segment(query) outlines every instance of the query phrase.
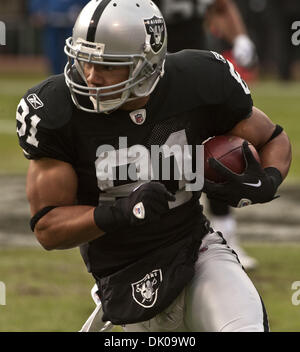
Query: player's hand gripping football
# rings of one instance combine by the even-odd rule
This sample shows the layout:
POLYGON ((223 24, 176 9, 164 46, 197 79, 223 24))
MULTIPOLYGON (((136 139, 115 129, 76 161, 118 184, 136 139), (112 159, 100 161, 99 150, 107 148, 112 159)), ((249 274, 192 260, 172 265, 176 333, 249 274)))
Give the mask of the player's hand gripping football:
POLYGON ((209 165, 226 178, 227 183, 216 183, 205 180, 203 191, 206 193, 208 198, 210 198, 222 201, 234 207, 241 207, 252 204, 269 202, 279 196, 275 196, 277 189, 282 180, 280 172, 276 168, 270 167, 263 169, 260 164, 253 155, 248 145, 247 140, 243 144, 243 153, 246 163, 245 171, 241 174, 236 174, 227 168, 214 158, 209 159, 209 165))
POLYGON ((143 184, 130 193, 128 197, 120 198, 111 206, 99 206, 95 208, 94 215, 95 222, 99 228, 106 232, 116 231, 122 227, 135 226, 141 225, 147 223, 158 221, 162 215, 166 213, 169 209, 168 201, 175 201, 175 196, 167 190, 165 186, 158 182, 149 182, 144 184, 143 184))

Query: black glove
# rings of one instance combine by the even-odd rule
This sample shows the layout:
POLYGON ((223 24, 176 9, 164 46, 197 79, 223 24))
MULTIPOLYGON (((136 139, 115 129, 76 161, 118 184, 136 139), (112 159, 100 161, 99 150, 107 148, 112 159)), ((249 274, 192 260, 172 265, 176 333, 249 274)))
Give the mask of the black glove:
POLYGON ((203 191, 206 193, 208 198, 222 201, 234 207, 241 207, 252 204, 268 202, 278 197, 275 194, 279 185, 282 181, 282 177, 280 171, 274 167, 262 168, 253 155, 248 145, 248 141, 244 141, 243 146, 243 152, 246 163, 246 168, 243 174, 236 174, 227 168, 214 158, 209 158, 209 165, 226 178, 227 182, 223 184, 216 183, 205 180, 203 191))
POLYGON ((149 182, 137 187, 128 197, 120 198, 111 206, 101 205, 95 208, 94 213, 94 218, 95 222, 99 228, 106 232, 116 231, 124 227, 141 225, 146 223, 158 221, 162 215, 169 210, 168 201, 175 201, 175 196, 168 191, 164 185, 158 182, 149 182))

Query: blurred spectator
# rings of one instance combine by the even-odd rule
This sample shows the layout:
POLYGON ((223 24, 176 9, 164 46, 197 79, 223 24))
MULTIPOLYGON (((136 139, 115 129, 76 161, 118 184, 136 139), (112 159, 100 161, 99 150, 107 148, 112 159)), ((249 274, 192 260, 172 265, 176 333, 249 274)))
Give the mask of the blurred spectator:
POLYGON ((300 20, 300 0, 247 0, 235 0, 236 3, 242 14, 250 34, 256 45, 261 67, 264 71, 269 73, 275 72, 280 79, 288 80, 293 78, 293 64, 300 59, 300 52, 299 47, 292 45, 291 40, 292 31, 291 28, 293 22, 300 20))
MULTIPOLYGON (((49 57, 61 55, 60 59, 54 60, 64 62, 65 58, 61 50, 66 34, 54 34, 54 32, 66 32, 69 36, 76 12, 88 2, 87 0, 1 0, 0 20, 6 24, 6 46, 0 46, 0 54, 15 55, 38 55, 44 52, 49 57), (28 13, 31 22, 35 27, 28 25, 28 13), (50 27, 54 27, 52 34, 48 34, 50 27), (41 32, 46 35, 41 41, 41 32), (40 49, 41 43, 44 48, 40 49), (60 39, 60 44, 56 43, 60 39)), ((275 74, 282 79, 291 79, 300 75, 300 53, 299 46, 292 45, 291 40, 292 32, 291 28, 293 21, 300 21, 300 0, 231 0, 239 9, 250 37, 256 46, 261 71, 265 74, 275 74)), ((202 23, 209 23, 205 14, 206 10, 214 0, 154 0, 160 7, 160 1, 168 23, 169 33, 169 51, 176 51, 180 48, 193 48, 198 42, 204 44, 198 47, 214 50, 220 52, 232 50, 233 41, 223 40, 218 36, 224 31, 212 26, 208 26, 214 31, 213 36, 202 23)), ((50 69, 54 72, 61 72, 63 64, 60 64, 60 69, 50 69)), ((247 81, 249 76, 244 74, 243 69, 239 71, 247 81)), ((224 26, 228 28, 233 26, 224 26)))
POLYGON ((253 67, 256 62, 256 53, 255 46, 249 37, 241 15, 233 0, 154 0, 161 9, 166 20, 168 31, 168 51, 173 52, 188 48, 191 49, 205 49, 214 50, 222 53, 233 62, 239 72, 250 77, 247 71, 248 67, 253 67))
POLYGON ((28 0, 28 10, 32 26, 43 29, 42 42, 44 53, 49 60, 50 68, 51 73, 56 74, 62 73, 66 62, 66 57, 63 50, 66 38, 70 36, 72 32, 72 28, 77 17, 80 11, 89 0, 28 0))

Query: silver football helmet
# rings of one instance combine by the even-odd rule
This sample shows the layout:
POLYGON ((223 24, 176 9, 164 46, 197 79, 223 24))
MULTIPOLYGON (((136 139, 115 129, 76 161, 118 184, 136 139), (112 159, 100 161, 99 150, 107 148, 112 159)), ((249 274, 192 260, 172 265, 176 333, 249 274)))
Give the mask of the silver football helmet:
POLYGON ((68 57, 68 62, 64 71, 66 82, 70 90, 73 101, 77 107, 85 111, 99 113, 104 112, 108 113, 115 110, 127 101, 147 96, 152 92, 164 72, 164 64, 167 47, 167 35, 165 21, 158 7, 150 0, 91 0, 82 10, 78 17, 73 29, 73 35, 66 40, 65 51, 68 57), (88 87, 83 70, 84 63, 104 65, 126 66, 130 69, 128 79, 114 85, 99 87, 88 87), (93 104, 93 108, 85 106, 79 102, 78 96, 88 96, 93 104), (77 71, 84 82, 80 83, 76 79, 77 71), (121 95, 118 99, 113 98, 117 93, 121 95))

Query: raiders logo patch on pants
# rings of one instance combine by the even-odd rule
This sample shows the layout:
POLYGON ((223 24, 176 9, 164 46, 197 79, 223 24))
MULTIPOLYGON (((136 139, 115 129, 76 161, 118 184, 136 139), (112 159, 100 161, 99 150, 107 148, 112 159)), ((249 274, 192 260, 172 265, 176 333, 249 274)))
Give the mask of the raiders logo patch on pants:
MULTIPOLYGON (((204 236, 199 252, 199 256, 195 266, 195 274, 193 278, 167 308, 152 318, 139 323, 123 325, 123 330, 130 332, 230 332, 242 331, 247 332, 256 332, 269 331, 268 320, 264 305, 257 291, 242 267, 235 253, 226 243, 219 233, 212 233, 204 236)), ((97 307, 82 328, 81 332, 94 331, 108 331, 107 327, 102 320, 103 314, 100 302, 97 296, 97 307)), ((96 286, 93 291, 95 296, 96 286)), ((150 293, 144 296, 150 297, 150 293)))
POLYGON ((195 268, 195 274, 193 278, 180 295, 161 313, 146 321, 135 324, 128 324, 122 328, 129 332, 239 332, 260 332, 269 331, 267 315, 264 305, 257 291, 241 265, 236 254, 226 243, 218 232, 207 235, 203 238, 195 268))
POLYGON ((110 321, 114 324, 121 325, 144 321, 152 318, 169 306, 191 280, 194 274, 194 264, 197 259, 199 247, 201 243, 200 234, 191 235, 165 248, 160 248, 136 262, 109 276, 97 279, 97 284, 99 288, 99 294, 102 304, 104 314, 103 321, 110 321))

